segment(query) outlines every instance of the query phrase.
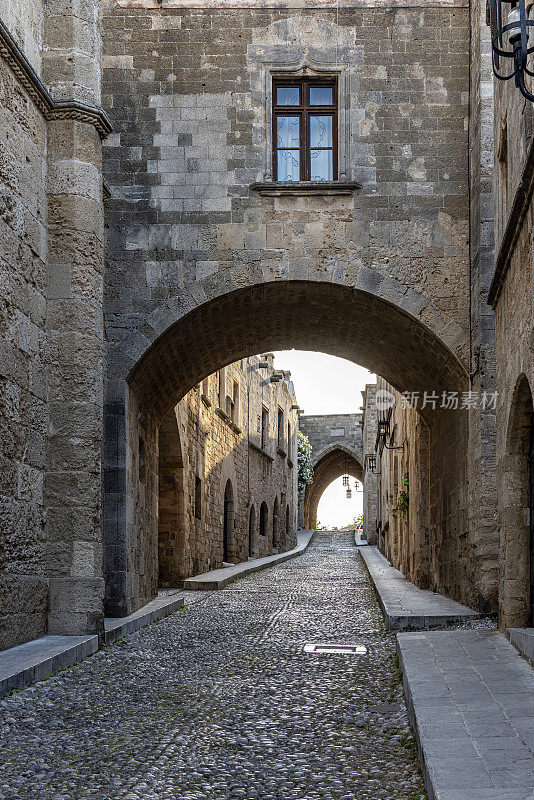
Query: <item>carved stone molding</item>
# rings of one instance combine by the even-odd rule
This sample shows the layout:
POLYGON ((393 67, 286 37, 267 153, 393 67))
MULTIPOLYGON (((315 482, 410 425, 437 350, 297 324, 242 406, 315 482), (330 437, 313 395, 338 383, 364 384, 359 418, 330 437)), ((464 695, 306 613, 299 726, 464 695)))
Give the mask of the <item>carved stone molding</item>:
POLYGON ((0 55, 6 62, 35 105, 47 120, 66 119, 75 120, 94 125, 101 137, 105 138, 112 130, 112 125, 102 108, 97 107, 74 100, 54 100, 7 28, 0 19, 0 55))

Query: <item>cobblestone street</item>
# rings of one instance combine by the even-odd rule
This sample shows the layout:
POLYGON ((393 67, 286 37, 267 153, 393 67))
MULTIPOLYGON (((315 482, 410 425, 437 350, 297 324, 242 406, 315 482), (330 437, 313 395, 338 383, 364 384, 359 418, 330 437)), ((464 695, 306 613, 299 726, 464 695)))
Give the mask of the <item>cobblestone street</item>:
POLYGON ((260 800, 405 800, 426 797, 395 664, 394 637, 387 633, 362 562, 348 535, 317 534, 306 555, 237 582, 221 592, 210 593, 184 610, 123 640, 53 678, 11 696, 0 703, 0 798, 27 800, 119 799, 236 800, 241 797, 260 800), (365 644, 367 655, 315 654, 302 651, 306 643, 365 644))

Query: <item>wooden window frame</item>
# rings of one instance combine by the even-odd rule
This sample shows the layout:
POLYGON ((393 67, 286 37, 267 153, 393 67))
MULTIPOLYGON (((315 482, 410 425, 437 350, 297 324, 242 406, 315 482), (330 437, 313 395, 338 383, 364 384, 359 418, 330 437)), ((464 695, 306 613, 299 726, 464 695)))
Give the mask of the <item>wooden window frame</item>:
POLYGON ((311 181, 310 174, 310 116, 332 116, 332 130, 333 180, 338 180, 338 83, 337 78, 288 78, 274 78, 272 86, 272 148, 273 170, 276 182, 279 182, 278 173, 277 120, 279 116, 294 116, 300 119, 299 137, 300 143, 300 181, 311 181), (277 104, 277 91, 278 87, 300 87, 300 106, 285 106, 277 104), (310 88, 316 86, 333 88, 333 101, 331 106, 317 105, 310 105, 310 88))

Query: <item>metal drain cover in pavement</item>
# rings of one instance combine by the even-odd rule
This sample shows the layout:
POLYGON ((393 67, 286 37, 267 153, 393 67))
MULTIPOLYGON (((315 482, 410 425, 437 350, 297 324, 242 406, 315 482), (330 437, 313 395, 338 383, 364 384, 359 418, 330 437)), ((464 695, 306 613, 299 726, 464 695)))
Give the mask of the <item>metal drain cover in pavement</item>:
POLYGON ((340 654, 363 655, 367 653, 367 647, 360 645, 352 645, 320 644, 311 644, 309 643, 304 646, 304 652, 310 653, 327 654, 340 654))

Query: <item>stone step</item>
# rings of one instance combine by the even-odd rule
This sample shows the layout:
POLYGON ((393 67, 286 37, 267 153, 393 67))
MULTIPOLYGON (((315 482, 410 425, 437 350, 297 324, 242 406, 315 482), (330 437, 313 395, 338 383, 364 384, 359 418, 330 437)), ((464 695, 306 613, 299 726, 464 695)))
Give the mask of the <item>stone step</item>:
POLYGON ((396 630, 439 628, 465 621, 480 618, 480 614, 472 609, 442 595, 426 590, 421 590, 408 580, 399 570, 395 569, 376 547, 372 546, 359 547, 359 551, 367 567, 372 582, 377 594, 379 603, 389 629, 396 630))

